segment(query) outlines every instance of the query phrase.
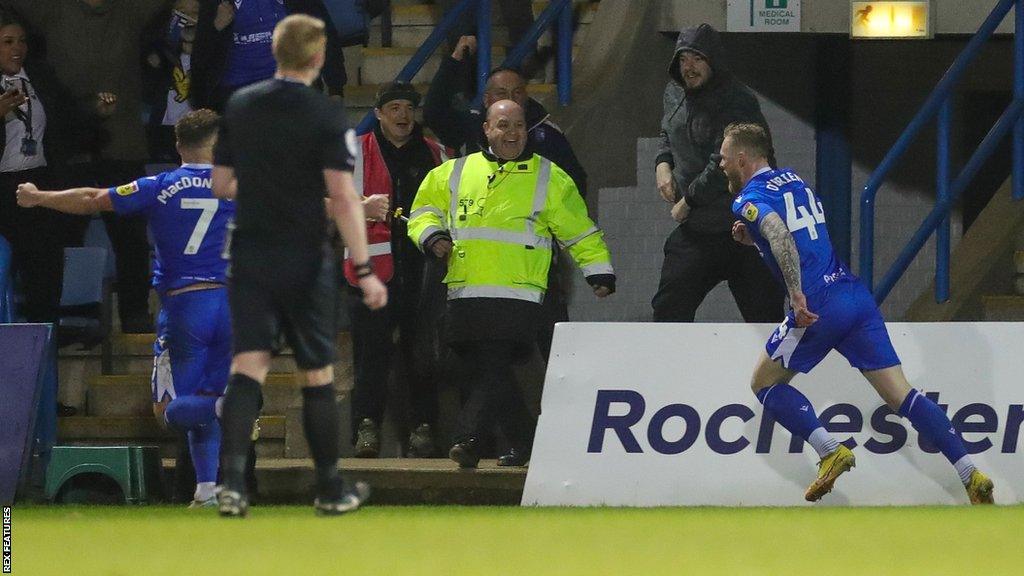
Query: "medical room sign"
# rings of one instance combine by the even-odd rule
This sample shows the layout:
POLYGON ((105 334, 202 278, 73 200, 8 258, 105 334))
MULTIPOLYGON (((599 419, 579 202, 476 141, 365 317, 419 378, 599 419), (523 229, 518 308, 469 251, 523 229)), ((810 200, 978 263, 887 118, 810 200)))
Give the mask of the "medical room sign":
POLYGON ((727 7, 727 32, 801 32, 801 0, 728 0, 727 7))

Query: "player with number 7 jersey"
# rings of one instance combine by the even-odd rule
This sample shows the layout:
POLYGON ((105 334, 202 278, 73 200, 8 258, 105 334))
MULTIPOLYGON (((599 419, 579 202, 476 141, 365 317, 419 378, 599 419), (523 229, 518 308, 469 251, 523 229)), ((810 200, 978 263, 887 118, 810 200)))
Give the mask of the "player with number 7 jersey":
POLYGON ((224 393, 230 368, 232 335, 226 286, 227 260, 224 255, 228 227, 235 213, 235 202, 214 198, 211 188, 212 150, 217 137, 219 117, 207 109, 187 113, 176 125, 177 144, 184 163, 179 168, 109 188, 78 188, 62 191, 39 191, 32 183, 18 185, 18 203, 24 207, 43 207, 69 213, 88 214, 103 211, 146 216, 154 244, 153 283, 162 303, 157 325, 152 383, 154 410, 171 427, 187 433, 196 473, 197 486, 194 501, 197 505, 213 505, 221 435, 217 415, 217 401, 224 393))

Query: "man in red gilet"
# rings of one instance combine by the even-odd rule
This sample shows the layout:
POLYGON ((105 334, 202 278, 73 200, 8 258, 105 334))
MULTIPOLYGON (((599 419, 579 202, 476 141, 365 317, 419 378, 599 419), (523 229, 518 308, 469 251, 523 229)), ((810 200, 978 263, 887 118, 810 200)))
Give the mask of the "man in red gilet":
MULTIPOLYGON (((377 95, 374 111, 380 123, 375 129, 359 138, 354 175, 355 184, 364 196, 369 250, 375 272, 388 286, 389 304, 381 310, 371 311, 357 298, 351 298, 350 311, 355 375, 352 402, 353 437, 356 457, 377 457, 380 452, 380 433, 392 367, 398 387, 408 389, 410 413, 399 418, 400 425, 407 423, 410 431, 406 457, 431 457, 436 455, 433 434, 437 411, 437 391, 430 342, 429 304, 424 302, 434 285, 441 291, 440 282, 430 280, 431 274, 425 272, 425 257, 407 237, 405 219, 395 214, 408 216, 413 199, 424 176, 452 154, 440 144, 425 136, 414 116, 421 97, 410 83, 393 82, 382 85, 377 95), (398 340, 393 339, 397 328, 398 340)), ((346 260, 345 271, 350 284, 356 285, 351 263, 346 260)))

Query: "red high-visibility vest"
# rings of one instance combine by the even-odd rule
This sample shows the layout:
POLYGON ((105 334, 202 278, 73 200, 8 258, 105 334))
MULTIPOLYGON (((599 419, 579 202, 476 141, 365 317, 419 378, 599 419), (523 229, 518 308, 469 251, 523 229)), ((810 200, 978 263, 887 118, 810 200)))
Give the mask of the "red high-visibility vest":
MULTIPOLYGON (((376 138, 375 132, 372 131, 359 137, 360 142, 353 177, 356 189, 366 198, 375 194, 386 194, 389 198, 391 208, 396 206, 393 182, 376 138)), ((367 232, 368 252, 376 275, 383 282, 388 283, 394 275, 394 265, 391 247, 391 218, 385 221, 367 221, 367 232)), ((447 160, 452 154, 439 143, 424 136, 423 141, 431 152, 436 166, 447 160)), ((350 285, 355 286, 359 283, 354 271, 354 264, 346 248, 343 268, 346 279, 350 285)))

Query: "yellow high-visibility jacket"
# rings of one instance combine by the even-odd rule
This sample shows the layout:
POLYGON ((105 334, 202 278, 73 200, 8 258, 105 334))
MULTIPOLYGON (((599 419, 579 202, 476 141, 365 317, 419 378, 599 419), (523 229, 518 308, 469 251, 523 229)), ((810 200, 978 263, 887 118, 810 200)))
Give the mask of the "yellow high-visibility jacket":
POLYGON ((498 162, 480 152, 447 161, 430 172, 422 182, 412 206, 408 227, 408 235, 423 250, 438 235, 450 236, 454 245, 448 260, 448 271, 444 281, 448 288, 448 299, 486 297, 515 299, 539 303, 543 300, 552 258, 552 243, 557 240, 569 253, 587 277, 614 273, 603 234, 588 216, 585 203, 570 177, 554 163, 535 154, 526 160, 498 162))

